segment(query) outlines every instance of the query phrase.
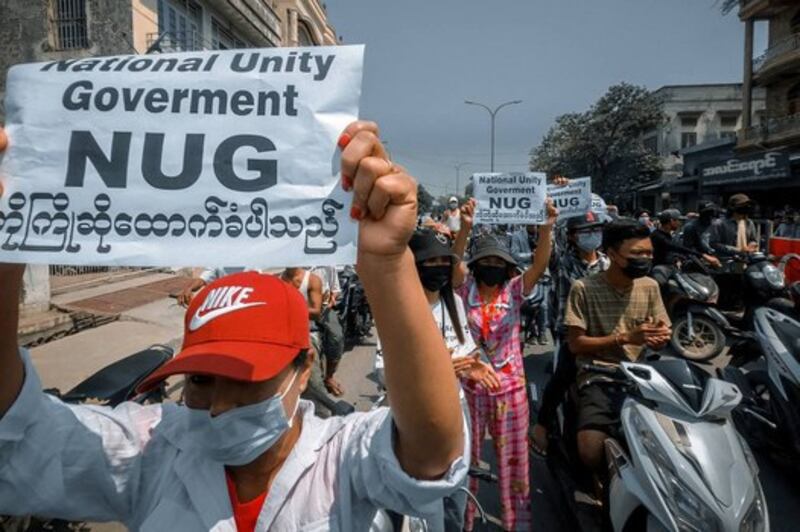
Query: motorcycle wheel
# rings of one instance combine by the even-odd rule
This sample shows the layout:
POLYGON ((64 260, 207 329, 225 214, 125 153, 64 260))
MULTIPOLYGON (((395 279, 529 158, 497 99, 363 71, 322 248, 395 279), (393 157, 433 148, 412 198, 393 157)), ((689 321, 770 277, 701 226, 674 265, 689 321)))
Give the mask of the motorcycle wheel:
POLYGON ((673 324, 673 331, 670 343, 672 348, 682 357, 695 362, 706 361, 714 358, 721 354, 726 345, 724 332, 715 322, 703 316, 693 316, 692 322, 693 336, 689 335, 689 324, 686 315, 678 317, 673 324))

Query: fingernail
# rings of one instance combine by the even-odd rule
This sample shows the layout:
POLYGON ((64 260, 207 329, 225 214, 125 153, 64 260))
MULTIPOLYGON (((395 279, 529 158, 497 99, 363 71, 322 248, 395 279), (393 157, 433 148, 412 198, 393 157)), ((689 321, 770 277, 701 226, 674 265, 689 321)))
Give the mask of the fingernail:
POLYGON ((361 208, 357 205, 353 205, 351 208, 350 213, 350 217, 353 219, 357 220, 361 220, 363 216, 363 212, 361 208))
POLYGON ((343 174, 341 180, 342 178, 342 186, 345 191, 348 191, 352 189, 352 178, 348 176, 343 174))
POLYGON ((337 143, 340 149, 344 149, 349 143, 351 139, 350 135, 346 133, 343 133, 339 138, 337 143))

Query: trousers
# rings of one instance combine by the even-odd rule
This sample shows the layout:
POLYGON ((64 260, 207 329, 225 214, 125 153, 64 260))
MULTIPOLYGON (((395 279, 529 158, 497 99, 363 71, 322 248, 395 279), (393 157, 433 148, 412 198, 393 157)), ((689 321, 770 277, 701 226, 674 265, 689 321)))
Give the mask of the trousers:
MULTIPOLYGON (((531 520, 528 443, 529 411, 527 393, 524 386, 513 390, 494 395, 483 392, 476 393, 466 392, 471 418, 471 459, 473 466, 477 466, 480 460, 482 443, 487 430, 492 438, 496 455, 500 494, 503 529, 512 531, 521 530, 527 531, 531 529, 531 520)), ((468 501, 465 530, 472 531, 476 509, 473 503, 468 501)), ((477 496, 478 490, 478 479, 470 478, 470 491, 477 496)))

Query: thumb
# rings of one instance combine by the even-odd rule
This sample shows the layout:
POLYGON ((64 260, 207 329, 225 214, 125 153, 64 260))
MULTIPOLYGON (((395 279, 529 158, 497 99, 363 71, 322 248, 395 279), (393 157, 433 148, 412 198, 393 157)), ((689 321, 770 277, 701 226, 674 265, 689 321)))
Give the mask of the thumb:
POLYGON ((8 143, 8 137, 3 127, 0 127, 0 152, 4 151, 7 147, 8 143))

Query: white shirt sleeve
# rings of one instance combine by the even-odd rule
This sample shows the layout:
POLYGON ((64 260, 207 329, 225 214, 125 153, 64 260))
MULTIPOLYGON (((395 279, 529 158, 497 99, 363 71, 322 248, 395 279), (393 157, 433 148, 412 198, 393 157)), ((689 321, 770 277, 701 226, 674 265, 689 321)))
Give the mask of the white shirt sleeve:
POLYGON ((381 408, 369 413, 351 415, 347 419, 349 430, 343 449, 344 457, 341 472, 349 476, 350 487, 359 499, 370 501, 375 507, 388 509, 404 515, 421 516, 435 514, 441 508, 441 499, 454 493, 466 480, 470 455, 469 432, 465 419, 463 423, 464 443, 463 455, 456 458, 442 478, 438 480, 419 480, 411 477, 401 467, 394 451, 394 438, 395 428, 390 410, 386 408, 381 408))
POLYGON ((199 278, 203 280, 207 284, 208 284, 220 277, 218 269, 210 268, 206 268, 200 273, 199 278))
POLYGON ((69 520, 129 521, 135 505, 135 498, 140 478, 140 460, 151 431, 161 421, 162 406, 143 406, 133 403, 124 403, 116 408, 98 406, 68 405, 42 392, 40 380, 25 350, 21 350, 26 374, 22 390, 10 409, 0 420, 0 514, 57 516, 69 520))

